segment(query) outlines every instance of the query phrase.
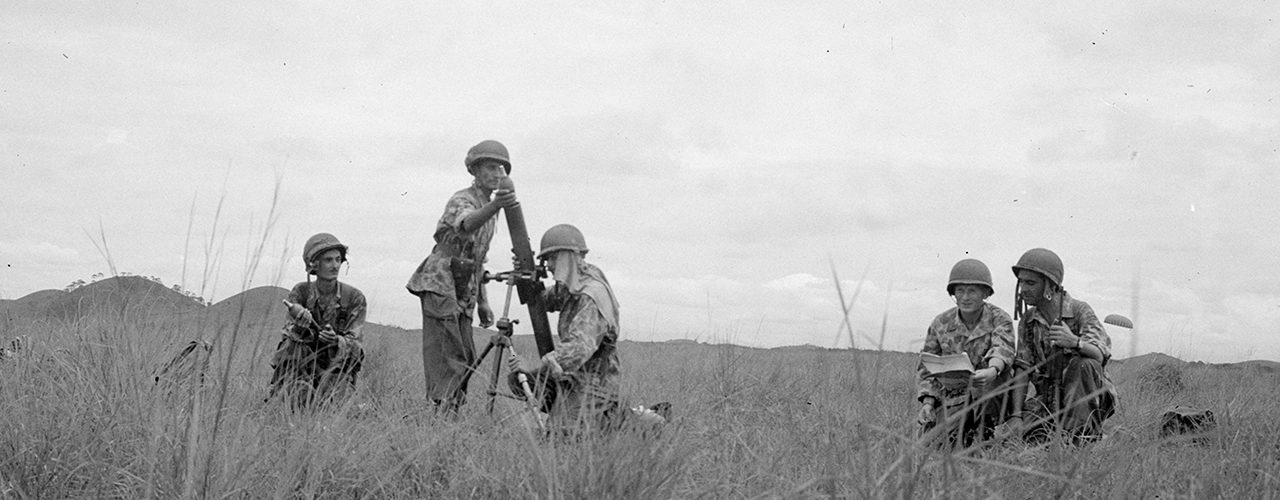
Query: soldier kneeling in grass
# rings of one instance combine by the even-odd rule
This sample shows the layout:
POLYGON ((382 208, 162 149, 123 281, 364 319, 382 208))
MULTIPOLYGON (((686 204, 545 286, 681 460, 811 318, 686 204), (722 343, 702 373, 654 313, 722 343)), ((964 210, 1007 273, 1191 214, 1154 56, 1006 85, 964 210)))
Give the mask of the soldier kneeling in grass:
POLYGON ((601 269, 583 260, 588 250, 582 233, 573 225, 561 224, 551 228, 542 236, 539 257, 555 280, 555 285, 543 294, 547 310, 560 312, 557 325, 558 341, 554 350, 543 356, 535 366, 522 367, 516 358, 510 358, 510 381, 514 394, 523 395, 518 379, 521 373, 533 381, 535 399, 541 400, 541 410, 548 413, 551 426, 561 430, 612 430, 630 421, 657 424, 664 423, 669 405, 663 404, 654 409, 643 407, 623 408, 618 394, 619 358, 617 347, 619 332, 619 306, 611 287, 601 269))
POLYGON ((1032 442, 1042 442, 1057 436, 1065 437, 1078 445, 1102 438, 1102 423, 1115 413, 1118 395, 1105 370, 1110 355, 1111 340, 1089 304, 1071 297, 1062 286, 1064 271, 1061 259, 1051 250, 1036 248, 1026 252, 1012 268, 1018 280, 1017 302, 1022 318, 1019 324, 1013 404, 1015 411, 1009 421, 1011 431, 1032 442), (1028 384, 1035 388, 1035 397, 1024 399, 1028 384))
POLYGON ((958 442, 967 447, 977 439, 985 440, 993 437, 995 428, 1006 414, 1004 403, 1008 399, 997 389, 1010 379, 1014 353, 1012 320, 1006 312, 985 301, 993 292, 991 273, 985 264, 975 259, 963 259, 953 266, 946 289, 957 305, 938 315, 929 326, 918 369, 918 400, 921 404, 918 421, 926 435, 937 426, 946 437, 946 442, 953 445, 958 442), (951 356, 964 365, 963 369, 953 370, 949 367, 937 368, 930 361, 951 356))
POLYGON ((321 233, 308 239, 302 252, 309 279, 294 286, 286 300, 290 322, 283 331, 283 337, 272 360, 273 372, 268 400, 281 392, 293 407, 301 407, 313 402, 324 402, 343 397, 353 391, 364 355, 361 345, 361 331, 366 315, 366 299, 358 289, 339 282, 337 278, 342 264, 346 261, 347 247, 331 234, 321 233), (311 275, 317 276, 315 282, 310 279, 311 275))

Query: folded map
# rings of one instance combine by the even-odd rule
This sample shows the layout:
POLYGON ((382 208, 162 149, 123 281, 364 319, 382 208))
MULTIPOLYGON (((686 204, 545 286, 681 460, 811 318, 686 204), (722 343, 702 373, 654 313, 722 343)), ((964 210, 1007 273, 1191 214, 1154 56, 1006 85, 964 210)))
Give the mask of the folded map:
POLYGON ((933 375, 947 374, 951 375, 963 373, 966 374, 972 374, 975 370, 967 354, 963 352, 955 354, 940 356, 928 353, 921 353, 921 361, 928 372, 933 375))

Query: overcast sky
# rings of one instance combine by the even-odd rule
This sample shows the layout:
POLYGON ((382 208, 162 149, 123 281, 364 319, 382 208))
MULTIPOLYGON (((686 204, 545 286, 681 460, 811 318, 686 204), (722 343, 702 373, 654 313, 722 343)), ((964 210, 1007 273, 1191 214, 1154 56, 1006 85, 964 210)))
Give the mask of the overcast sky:
MULTIPOLYGON (((264 2, 229 10, 224 3, 18 1, 0 6, 0 210, 0 298, 11 299, 110 270, 94 243, 101 227, 117 270, 159 277, 218 300, 251 286, 302 281, 301 243, 316 231, 332 232, 352 247, 344 280, 366 292, 375 322, 420 328, 419 305, 403 284, 431 247, 431 233, 449 195, 471 182, 461 161, 470 145, 491 137, 507 144, 533 243, 551 224, 573 223, 585 232, 592 260, 610 276, 622 307, 624 339, 687 338, 762 346, 805 344, 848 346, 832 270, 838 273, 847 298, 862 281, 853 316, 859 347, 869 347, 887 314, 886 349, 918 350, 931 317, 953 305, 944 289, 950 265, 967 256, 986 261, 995 276, 994 304, 1012 311, 1014 279, 1009 267, 1029 247, 1051 247, 1066 261, 1065 287, 1100 313, 1132 314, 1138 288, 1139 349, 1207 361, 1280 360, 1280 200, 1280 9, 1272 2, 1105 2, 1042 6, 1015 2, 974 5, 740 2, 733 4, 584 3, 264 2)), ((489 260, 498 270, 510 267, 503 221, 489 260)), ((1131 334, 1112 328, 1116 356, 1131 355, 1131 334)), ((503 290, 494 284, 489 291, 499 309, 503 290)))

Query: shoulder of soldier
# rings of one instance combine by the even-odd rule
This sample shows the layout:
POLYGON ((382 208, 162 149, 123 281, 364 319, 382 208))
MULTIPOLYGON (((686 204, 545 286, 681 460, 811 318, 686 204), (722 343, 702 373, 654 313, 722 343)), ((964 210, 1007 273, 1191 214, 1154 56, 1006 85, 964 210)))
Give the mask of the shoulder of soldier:
POLYGON ((1092 307, 1085 301, 1067 295, 1066 297, 1068 306, 1075 313, 1075 317, 1079 317, 1086 313, 1094 315, 1092 307))
POLYGON ((295 284, 288 293, 288 296, 291 300, 296 302, 306 298, 309 293, 310 287, 310 282, 305 281, 295 284))
POLYGON ((958 307, 953 307, 935 316, 931 322, 930 327, 933 328, 944 327, 954 322, 958 319, 958 307))
POLYGON ((451 196, 451 198, 454 198, 462 196, 471 196, 470 193, 474 190, 473 186, 468 186, 458 190, 454 192, 451 196))
POLYGON ((455 200, 464 200, 470 202, 475 202, 483 200, 483 194, 473 185, 456 191, 450 198, 451 203, 455 200))
POLYGON ((995 323, 1007 323, 1012 324, 1012 319, 1010 315, 1000 307, 986 301, 985 306, 995 323))
POLYGON ((343 300, 349 303, 365 303, 365 296, 359 289, 343 282, 342 289, 343 300))
POLYGON ((588 306, 598 308, 596 301, 593 296, 593 293, 599 292, 602 286, 590 280, 584 280, 583 289, 578 293, 573 293, 572 298, 584 307, 588 306))

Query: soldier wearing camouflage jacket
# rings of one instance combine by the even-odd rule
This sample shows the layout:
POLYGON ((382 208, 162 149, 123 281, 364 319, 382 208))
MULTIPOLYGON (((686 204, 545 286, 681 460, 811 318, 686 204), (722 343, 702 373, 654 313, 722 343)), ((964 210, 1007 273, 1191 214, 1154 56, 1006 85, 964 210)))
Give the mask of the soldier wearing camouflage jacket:
POLYGON ((964 378, 930 373, 922 359, 917 368, 917 400, 921 402, 920 422, 926 432, 941 422, 946 422, 946 437, 953 443, 959 441, 966 445, 977 439, 990 437, 1003 416, 1006 399, 997 392, 984 400, 982 396, 1009 381, 1014 355, 1012 319, 1003 310, 985 301, 993 292, 989 269, 977 259, 965 259, 954 265, 946 289, 958 305, 935 317, 928 329, 922 352, 939 356, 965 353, 976 372, 964 378))
POLYGON ((1018 328, 1018 351, 1015 363, 1016 371, 1014 416, 1013 421, 1024 438, 1034 442, 1050 438, 1059 431, 1075 443, 1094 441, 1102 437, 1102 422, 1114 414, 1118 395, 1104 368, 1111 357, 1111 342, 1094 311, 1087 303, 1073 298, 1062 288, 1063 266, 1057 255, 1049 250, 1038 248, 1026 252, 1013 269, 1018 279, 1018 309, 1023 311, 1018 328), (1035 395, 1029 399, 1022 397, 1029 385, 1035 389, 1035 395))
POLYGON ((494 319, 482 282, 483 267, 495 229, 497 212, 502 208, 516 203, 515 193, 499 188, 499 183, 510 171, 511 166, 506 147, 492 140, 479 143, 469 151, 464 163, 474 178, 472 185, 455 193, 448 201, 434 231, 435 246, 409 279, 406 288, 420 299, 423 322, 423 364, 427 400, 437 408, 453 414, 466 402, 467 374, 476 357, 472 326, 474 309, 481 327, 492 326, 494 319))
POLYGON ((361 340, 361 332, 367 313, 367 302, 361 291, 338 280, 338 271, 346 259, 347 247, 330 234, 320 233, 310 238, 304 246, 303 256, 309 276, 314 275, 316 280, 309 279, 294 286, 285 300, 290 321, 282 333, 282 338, 272 359, 273 374, 268 399, 283 391, 291 404, 298 407, 343 397, 354 390, 364 356, 361 340))
MULTIPOLYGON (((972 328, 967 327, 961 319, 958 308, 952 308, 936 316, 927 330, 926 339, 922 351, 940 356, 962 352, 967 354, 975 368, 991 366, 993 360, 1006 367, 1012 366, 1015 355, 1013 341, 1014 336, 1012 319, 1005 311, 990 303, 984 303, 979 322, 972 328)), ((952 399, 965 394, 965 390, 946 390, 938 381, 932 379, 922 365, 917 368, 918 380, 917 400, 932 396, 940 401, 952 399)))
POLYGON ((577 229, 569 225, 559 225, 550 229, 543 238, 539 258, 543 259, 557 283, 543 295, 549 311, 560 311, 557 326, 558 339, 554 350, 542 356, 537 366, 527 370, 515 362, 511 365, 513 375, 519 372, 532 374, 542 402, 542 408, 559 427, 598 429, 620 422, 624 412, 619 403, 618 380, 620 364, 617 348, 619 329, 618 303, 610 285, 600 269, 584 261, 583 257, 587 251, 584 238, 577 229))

